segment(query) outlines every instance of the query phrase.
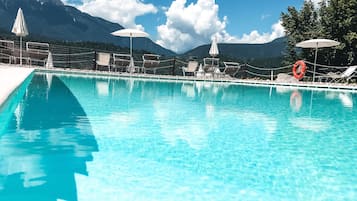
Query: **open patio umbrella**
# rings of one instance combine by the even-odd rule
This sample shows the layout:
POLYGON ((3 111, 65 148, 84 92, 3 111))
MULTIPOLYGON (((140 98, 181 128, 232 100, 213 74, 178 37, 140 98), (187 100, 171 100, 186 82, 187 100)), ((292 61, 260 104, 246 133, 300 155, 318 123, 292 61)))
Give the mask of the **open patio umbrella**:
POLYGON ((311 39, 309 40, 303 41, 296 44, 296 47, 305 48, 315 48, 315 56, 314 63, 313 78, 313 82, 315 79, 315 74, 317 58, 317 54, 318 48, 331 47, 339 45, 340 43, 336 41, 328 39, 311 39))
POLYGON ((212 57, 214 57, 218 56, 219 52, 218 46, 216 40, 216 39, 215 37, 212 41, 211 46, 209 51, 209 55, 212 57))
POLYGON ((13 32, 15 35, 20 37, 20 65, 22 65, 22 37, 24 37, 28 35, 29 34, 28 31, 24 17, 23 12, 21 8, 19 8, 17 14, 12 30, 12 34, 13 32))
POLYGON ((126 37, 130 37, 130 51, 131 61, 129 65, 129 67, 133 67, 134 65, 132 50, 132 38, 135 37, 148 37, 149 35, 149 34, 143 31, 138 30, 134 29, 123 29, 110 33, 115 36, 126 37))

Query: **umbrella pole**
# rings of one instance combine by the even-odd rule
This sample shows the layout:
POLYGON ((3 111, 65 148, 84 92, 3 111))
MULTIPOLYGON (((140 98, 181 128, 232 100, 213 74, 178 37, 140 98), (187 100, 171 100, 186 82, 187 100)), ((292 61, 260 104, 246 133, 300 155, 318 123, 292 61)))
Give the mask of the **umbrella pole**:
POLYGON ((316 46, 315 53, 314 65, 313 78, 313 83, 315 80, 315 73, 316 69, 317 55, 318 49, 316 46))
POLYGON ((131 58, 133 56, 132 53, 132 37, 130 37, 130 52, 131 58))
POLYGON ((134 65, 134 63, 132 51, 132 38, 130 35, 130 54, 131 58, 129 66, 130 70, 128 71, 132 72, 134 65))
POLYGON ((22 66, 22 38, 20 35, 20 66, 22 66))

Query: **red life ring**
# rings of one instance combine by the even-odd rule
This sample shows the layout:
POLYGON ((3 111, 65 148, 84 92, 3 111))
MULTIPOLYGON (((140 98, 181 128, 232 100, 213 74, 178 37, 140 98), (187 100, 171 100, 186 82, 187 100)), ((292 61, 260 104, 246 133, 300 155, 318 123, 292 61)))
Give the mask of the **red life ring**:
POLYGON ((303 60, 299 60, 293 65, 293 69, 292 69, 294 77, 299 80, 303 78, 306 72, 306 65, 303 60), (299 72, 298 71, 297 73, 298 69, 300 69, 299 72))

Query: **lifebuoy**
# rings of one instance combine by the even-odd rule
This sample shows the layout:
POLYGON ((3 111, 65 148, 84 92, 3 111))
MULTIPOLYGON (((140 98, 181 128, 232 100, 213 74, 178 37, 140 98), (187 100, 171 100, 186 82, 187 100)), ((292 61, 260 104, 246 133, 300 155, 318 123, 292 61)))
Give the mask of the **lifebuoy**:
POLYGON ((299 80, 303 78, 305 74, 306 70, 306 65, 304 61, 303 60, 299 60, 293 65, 293 69, 292 69, 294 77, 299 80))
POLYGON ((300 93, 298 92, 300 91, 295 91, 291 94, 290 99, 290 105, 293 110, 293 111, 297 112, 301 110, 300 109, 302 105, 302 97, 300 93))

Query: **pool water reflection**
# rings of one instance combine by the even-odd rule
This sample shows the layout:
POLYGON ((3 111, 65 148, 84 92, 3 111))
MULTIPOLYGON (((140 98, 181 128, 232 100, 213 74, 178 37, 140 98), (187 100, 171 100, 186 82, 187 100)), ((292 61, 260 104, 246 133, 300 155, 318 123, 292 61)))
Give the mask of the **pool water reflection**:
MULTIPOLYGON (((17 185, 32 189, 26 185, 45 187, 53 190, 45 192, 57 192, 51 197, 72 200, 260 200, 316 200, 320 199, 345 200, 355 197, 357 189, 356 149, 357 137, 353 134, 357 132, 356 94, 302 90, 298 89, 250 87, 221 83, 199 82, 173 82, 126 79, 81 77, 47 74, 40 74, 35 76, 24 99, 19 104, 19 108, 12 113, 12 120, 0 138, 0 144, 4 147, 11 147, 14 151, 8 150, 0 158, 1 162, 11 160, 18 153, 22 153, 24 158, 29 157, 30 170, 18 170, 7 165, 13 174, 0 173, 0 195, 13 195, 17 185), (31 172, 29 179, 14 179, 18 184, 6 183, 7 178, 20 174, 24 178, 24 172, 31 172), (51 184, 58 174, 67 175, 59 187, 51 184)), ((33 194, 41 193, 40 189, 33 194)))
POLYGON ((89 123, 85 113, 76 99, 62 82, 56 77, 53 78, 51 88, 48 88, 46 77, 42 75, 35 75, 23 99, 19 101, 15 111, 1 114, 2 116, 8 115, 10 119, 7 129, 0 136, 0 200, 55 200, 59 199, 68 200, 77 200, 75 174, 79 174, 88 175, 86 166, 86 162, 92 160, 92 152, 98 151, 97 144, 89 123))

